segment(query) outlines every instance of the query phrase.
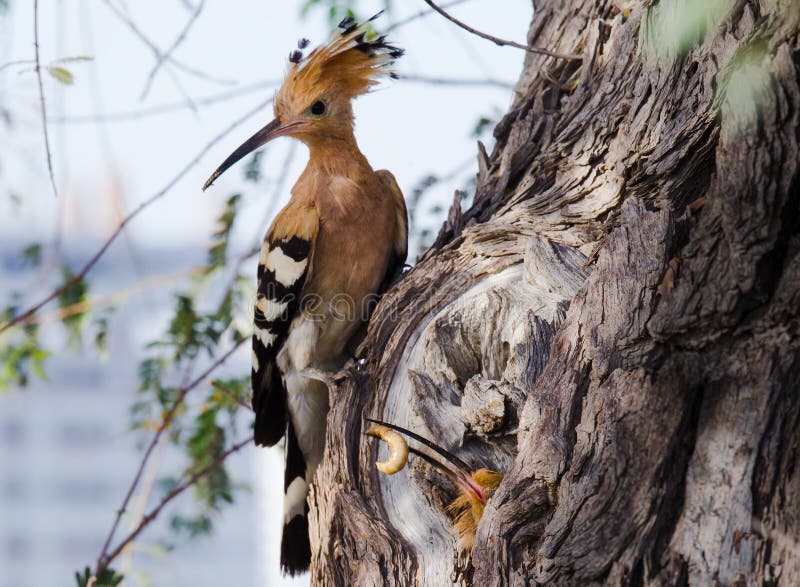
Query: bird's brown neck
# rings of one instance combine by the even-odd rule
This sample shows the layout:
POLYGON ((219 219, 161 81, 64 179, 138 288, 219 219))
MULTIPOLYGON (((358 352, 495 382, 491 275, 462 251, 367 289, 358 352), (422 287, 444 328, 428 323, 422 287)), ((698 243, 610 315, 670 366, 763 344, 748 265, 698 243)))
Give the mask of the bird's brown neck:
POLYGON ((309 167, 328 174, 347 176, 369 165, 366 159, 359 149, 354 136, 350 135, 336 136, 331 135, 315 137, 307 142, 310 152, 309 167))

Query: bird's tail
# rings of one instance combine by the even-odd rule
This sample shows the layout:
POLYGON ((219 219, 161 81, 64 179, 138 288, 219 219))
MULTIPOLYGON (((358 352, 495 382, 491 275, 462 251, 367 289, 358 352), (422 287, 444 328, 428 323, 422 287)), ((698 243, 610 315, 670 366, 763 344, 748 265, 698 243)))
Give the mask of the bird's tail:
POLYGON ((296 435, 291 420, 288 425, 285 473, 284 518, 281 546, 281 567, 283 572, 292 576, 305 572, 309 568, 311 555, 308 531, 308 507, 306 499, 311 478, 308 473, 305 459, 299 447, 296 435))

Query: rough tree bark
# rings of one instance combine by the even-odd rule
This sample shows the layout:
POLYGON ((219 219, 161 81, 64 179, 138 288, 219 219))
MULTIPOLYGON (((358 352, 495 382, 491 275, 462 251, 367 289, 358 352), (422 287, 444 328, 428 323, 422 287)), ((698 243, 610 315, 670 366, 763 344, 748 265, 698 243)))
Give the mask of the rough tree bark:
POLYGON ((510 111, 494 130, 498 142, 490 157, 481 151, 477 195, 471 208, 462 214, 456 201, 434 247, 382 300, 371 323, 362 358, 333 393, 326 453, 312 496, 313 582, 326 585, 559 584, 800 584, 800 319, 800 4, 795 0, 730 0, 730 9, 699 26, 685 51, 657 25, 668 11, 678 12, 692 1, 561 0, 539 3, 527 40, 532 45, 585 56, 582 63, 529 54, 510 111), (412 458, 406 471, 389 478, 375 472, 375 444, 361 440, 365 414, 415 429, 473 463, 508 473, 485 511, 472 557, 459 557, 444 507, 454 490, 427 465, 412 458))

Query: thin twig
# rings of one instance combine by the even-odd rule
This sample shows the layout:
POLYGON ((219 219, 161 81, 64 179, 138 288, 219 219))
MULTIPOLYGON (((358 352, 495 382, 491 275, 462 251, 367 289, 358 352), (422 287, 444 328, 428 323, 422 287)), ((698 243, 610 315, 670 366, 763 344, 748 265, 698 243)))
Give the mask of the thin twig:
POLYGON ((173 186, 179 181, 221 140, 228 134, 272 102, 272 97, 249 111, 217 135, 201 149, 199 153, 174 177, 169 181, 165 187, 140 204, 131 212, 123 220, 94 255, 72 278, 49 294, 42 300, 0 327, 0 334, 14 325, 26 321, 42 307, 51 301, 68 288, 82 280, 95 265, 127 225, 131 221, 145 209, 166 195, 173 186))
POLYGON ((143 517, 140 523, 121 543, 98 564, 95 574, 96 577, 141 533, 148 524, 155 520, 163 508, 172 500, 218 467, 232 454, 253 442, 252 436, 233 445, 214 459, 210 464, 195 472, 182 483, 173 488, 150 512, 143 517))
MULTIPOLYGON (((107 125, 95 125, 94 129, 100 146, 104 161, 110 172, 113 186, 111 202, 113 206, 114 221, 121 222, 124 217, 124 210, 128 209, 127 197, 124 190, 115 149, 107 125)), ((91 8, 84 1, 81 5, 80 17, 82 38, 84 38, 87 55, 96 55, 94 25, 90 15, 91 8)), ((92 110, 95 116, 101 116, 105 110, 103 91, 100 81, 100 75, 97 67, 91 67, 89 73, 89 88, 91 95, 92 110)), ((139 280, 146 273, 142 259, 137 249, 136 240, 130 231, 126 231, 123 236, 133 272, 139 280)), ((63 221, 59 224, 63 231, 63 221)))
MULTIPOLYGON (((98 124, 127 122, 186 109, 185 101, 179 101, 136 110, 99 115, 79 115, 50 118, 50 122, 54 124, 98 124)), ((400 73, 400 80, 417 83, 471 87, 492 86, 504 89, 513 89, 513 83, 492 79, 439 78, 421 75, 400 73)), ((210 95, 204 98, 196 99, 193 103, 199 107, 205 107, 228 101, 249 94, 275 87, 279 84, 281 80, 265 80, 228 91, 210 95)))
POLYGON ((200 0, 196 8, 188 20, 183 29, 168 49, 157 57, 157 60, 149 74, 140 97, 140 99, 144 99, 149 91, 156 75, 162 64, 168 59, 170 59, 172 54, 185 39, 189 31, 197 19, 204 8, 205 0, 200 0))
POLYGON ((8 68, 18 65, 35 65, 37 61, 28 59, 29 60, 17 60, 8 62, 0 65, 0 72, 8 68))
MULTIPOLYGON (((103 0, 110 10, 151 50, 157 59, 162 53, 159 47, 145 35, 131 19, 115 5, 109 0, 103 0)), ((187 65, 171 56, 165 59, 169 63, 185 72, 200 78, 224 85, 231 85, 236 83, 234 80, 224 79, 212 76, 207 73, 187 65)))
MULTIPOLYGON (((85 115, 69 116, 51 119, 51 123, 65 124, 108 123, 125 122, 185 109, 187 107, 185 102, 181 101, 132 111, 108 114, 99 116, 95 115, 85 115)), ((233 99, 252 93, 273 87, 281 82, 274 80, 265 80, 213 95, 193 101, 196 106, 207 106, 233 99)))
MULTIPOLYGON (((144 473, 140 485, 140 489, 133 500, 131 507, 131 522, 128 526, 129 532, 136 528, 141 523, 142 519, 146 512, 147 504, 150 495, 158 477, 166 448, 169 444, 169 435, 163 435, 155 449, 150 462, 144 473)), ((132 548, 123 550, 123 557, 118 566, 120 575, 126 576, 130 574, 130 569, 132 565, 132 548)))
POLYGON ((200 375, 187 385, 179 389, 175 400, 159 426, 144 453, 138 469, 120 507, 116 513, 115 519, 98 557, 96 575, 121 551, 121 547, 116 549, 112 555, 107 554, 111 542, 122 517, 125 512, 142 475, 151 454, 165 430, 169 427, 177 410, 182 404, 187 394, 198 385, 207 379, 209 375, 239 348, 244 343, 244 339, 237 342, 234 346, 221 356, 200 375))
MULTIPOLYGON (((426 17, 433 14, 434 10, 423 10, 400 21, 394 23, 381 32, 384 34, 388 34, 400 28, 405 26, 418 19, 426 17)), ((454 0, 444 4, 442 4, 442 8, 446 9, 463 3, 469 0, 454 0)))
POLYGON ((37 77, 39 92, 42 121, 47 162, 49 177, 53 192, 56 198, 58 197, 58 192, 54 176, 52 161, 52 155, 49 138, 48 130, 47 117, 41 68, 40 62, 39 45, 38 8, 39 4, 38 0, 34 0, 34 35, 35 57, 35 69, 37 77))
POLYGON ((234 391, 223 385, 219 381, 215 380, 210 380, 209 383, 211 386, 227 395, 239 406, 244 408, 249 411, 254 412, 253 407, 242 400, 238 397, 234 391))
POLYGON ((581 55, 569 54, 564 54, 536 47, 521 44, 513 41, 502 39, 478 30, 455 18, 436 4, 431 0, 423 0, 424 2, 441 15, 461 28, 477 36, 491 41, 500 46, 510 46, 538 54, 546 55, 551 57, 572 60, 582 60, 581 55))
POLYGON ((108 294, 101 295, 65 306, 54 311, 35 316, 28 322, 43 326, 73 316, 82 314, 92 309, 96 309, 125 301, 135 294, 143 292, 162 286, 180 282, 200 275, 206 272, 206 267, 196 267, 190 270, 170 275, 157 275, 146 278, 124 289, 108 294))
POLYGON ((468 87, 496 87, 504 89, 514 89, 513 83, 492 79, 446 78, 442 78, 420 75, 398 73, 398 79, 404 81, 435 85, 459 86, 468 87))

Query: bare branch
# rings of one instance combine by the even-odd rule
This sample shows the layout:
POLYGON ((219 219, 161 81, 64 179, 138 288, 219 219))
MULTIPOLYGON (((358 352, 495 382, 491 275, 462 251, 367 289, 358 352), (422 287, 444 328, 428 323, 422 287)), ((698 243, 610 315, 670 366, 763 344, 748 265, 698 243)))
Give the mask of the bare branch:
MULTIPOLYGON (((147 108, 98 116, 94 115, 83 115, 52 118, 50 122, 62 124, 109 123, 124 122, 149 117, 184 109, 188 106, 182 101, 147 108)), ((207 106, 237 98, 247 94, 274 87, 280 82, 276 80, 265 80, 193 101, 196 106, 207 106)))
POLYGON ((165 60, 170 59, 172 54, 185 39, 189 31, 196 21, 203 9, 205 4, 205 0, 200 0, 196 8, 188 20, 183 29, 170 47, 163 53, 159 55, 155 64, 149 74, 142 92, 140 99, 144 99, 149 91, 158 71, 165 60))
POLYGON ((202 275, 207 270, 203 267, 196 267, 190 270, 170 275, 157 275, 145 278, 128 287, 109 294, 101 295, 65 306, 54 311, 34 316, 28 321, 42 326, 55 322, 62 321, 66 318, 84 313, 90 310, 100 308, 124 301, 137 294, 159 287, 176 283, 202 275))
POLYGON ((227 395, 238 405, 251 412, 254 412, 253 407, 240 399, 233 391, 216 380, 210 380, 208 383, 213 387, 218 390, 227 395))
POLYGON ((19 65, 35 65, 37 61, 28 59, 29 60, 17 60, 8 62, 0 65, 0 72, 8 68, 19 65))
MULTIPOLYGON (((162 54, 160 48, 143 33, 127 14, 123 12, 109 0, 103 0, 107 7, 152 51, 157 60, 162 54)), ((214 76, 185 64, 171 56, 167 56, 164 60, 177 68, 196 77, 224 85, 231 85, 236 83, 235 80, 223 79, 214 76)))
POLYGON ((34 0, 34 36, 35 58, 35 70, 37 75, 43 131, 49 177, 54 196, 58 197, 58 191, 55 180, 52 162, 52 155, 49 138, 45 100, 40 60, 39 47, 38 10, 39 4, 38 0, 34 0))
MULTIPOLYGON (((154 434, 144 453, 138 469, 120 507, 117 511, 115 519, 98 557, 96 575, 116 557, 125 545, 136 536, 147 523, 152 520, 164 504, 160 504, 152 518, 148 520, 149 514, 143 518, 138 529, 111 554, 107 554, 110 544, 144 471, 147 462, 163 433, 171 424, 177 410, 183 403, 188 393, 202 382, 243 344, 244 339, 242 339, 210 365, 204 372, 178 391, 177 397, 154 434)), ((175 495, 169 494, 164 500, 170 500, 175 495)), ((206 473, 211 470, 203 469, 206 473)), ((212 469, 220 462, 216 462, 212 469)))
POLYGON ((83 279, 105 253, 127 225, 131 221, 145 209, 166 195, 175 184, 194 168, 209 150, 228 134, 272 102, 272 97, 249 111, 217 135, 208 143, 199 152, 187 165, 160 190, 139 205, 127 215, 94 255, 72 278, 49 294, 42 300, 0 327, 0 334, 14 325, 25 322, 42 307, 54 299, 61 293, 76 283, 83 279))
POLYGON ((399 73, 397 79, 404 81, 435 85, 461 86, 468 87, 496 87, 507 90, 515 88, 513 83, 492 79, 445 78, 432 77, 423 75, 407 74, 399 73))
POLYGON ((135 529, 109 554, 100 561, 95 572, 95 577, 112 562, 151 522, 155 520, 163 508, 171 501, 202 478, 210 473, 218 467, 232 454, 253 442, 252 436, 233 445, 214 459, 210 464, 189 476, 184 482, 179 484, 171 491, 147 514, 141 520, 135 529))
POLYGON ((551 57, 572 60, 582 60, 581 55, 559 53, 544 49, 521 44, 514 41, 506 40, 480 31, 455 18, 436 4, 431 0, 423 0, 424 2, 441 15, 461 28, 477 36, 491 41, 500 46, 510 46, 538 54, 546 55, 551 57))
MULTIPOLYGON (((384 30, 382 34, 387 34, 407 25, 414 21, 432 14, 434 10, 423 10, 400 21, 395 22, 384 30)), ((442 5, 443 10, 463 3, 469 0, 454 0, 442 5)))

